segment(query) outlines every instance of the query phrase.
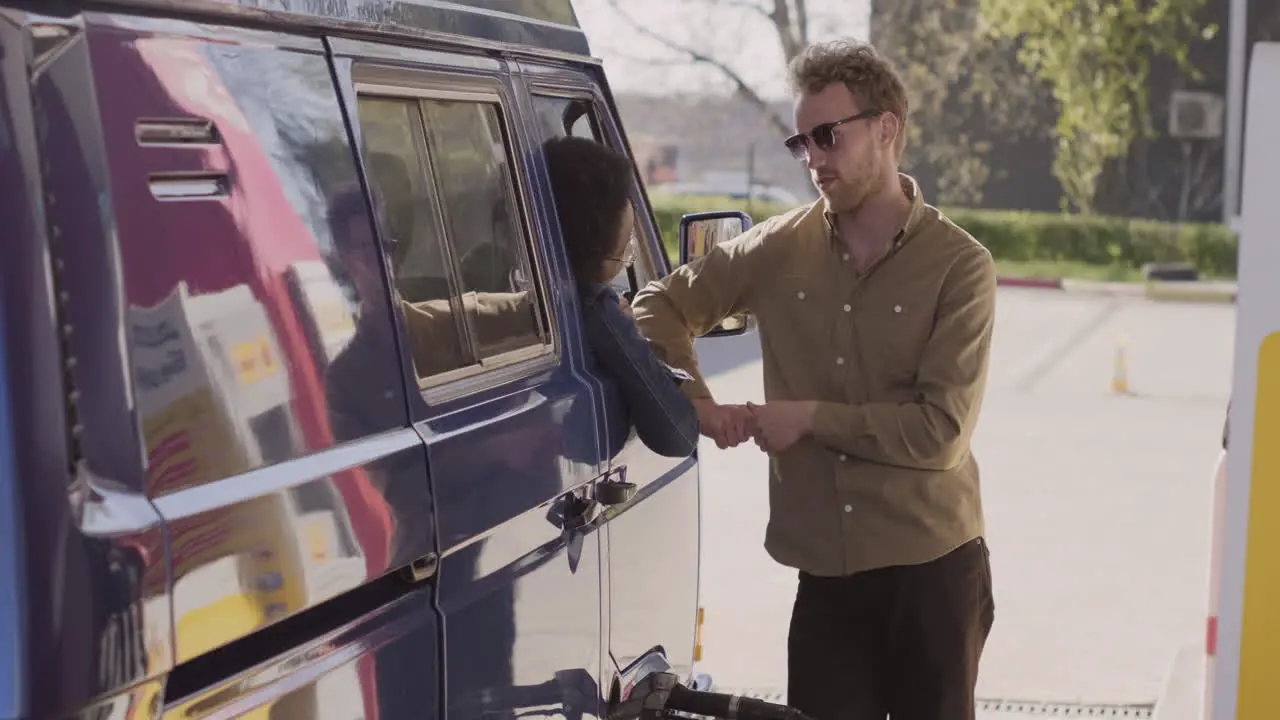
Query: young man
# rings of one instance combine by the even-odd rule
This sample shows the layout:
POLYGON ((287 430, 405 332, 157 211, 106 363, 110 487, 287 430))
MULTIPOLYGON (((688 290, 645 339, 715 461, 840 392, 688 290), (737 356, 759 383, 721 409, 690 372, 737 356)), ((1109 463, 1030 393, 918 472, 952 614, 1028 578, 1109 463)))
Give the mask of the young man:
POLYGON ((996 295, 996 273, 989 251, 923 200, 915 180, 898 172, 908 113, 907 93, 894 70, 867 45, 840 42, 811 46, 791 63, 797 133, 785 144, 809 169, 822 199, 762 223, 636 294, 632 307, 642 331, 667 362, 695 376, 684 388, 697 405, 703 433, 725 448, 752 438, 770 457, 769 493, 771 512, 764 545, 774 559, 800 572, 789 637, 788 702, 819 720, 961 720, 973 717, 978 660, 993 622, 994 608, 976 461, 969 449, 985 385, 996 295), (741 310, 757 315, 767 404, 740 406, 717 404, 698 371, 692 340, 741 310))

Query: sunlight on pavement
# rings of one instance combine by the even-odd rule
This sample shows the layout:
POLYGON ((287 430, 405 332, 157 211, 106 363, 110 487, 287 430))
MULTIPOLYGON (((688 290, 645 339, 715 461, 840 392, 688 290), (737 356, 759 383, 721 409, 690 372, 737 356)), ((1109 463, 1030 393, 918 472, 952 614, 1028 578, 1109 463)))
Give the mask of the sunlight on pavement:
MULTIPOLYGON (((996 595, 996 621, 984 658, 978 696, 992 700, 980 717, 997 720, 1078 715, 996 705, 997 699, 1100 706, 1096 717, 1145 717, 1105 714, 1101 705, 1149 706, 1161 693, 1176 652, 1202 641, 1207 592, 1210 480, 1230 388, 1234 309, 1231 305, 1200 305, 1082 296, 1050 291, 1001 289, 988 393, 974 447, 980 464, 996 595), (1115 346, 1124 337, 1131 397, 1111 394, 1115 346)), ((771 561, 761 546, 768 515, 764 456, 750 443, 724 452, 703 441, 703 604, 706 608, 705 657, 698 669, 711 674, 717 686, 779 693, 786 688, 786 630, 796 573, 771 561)), ((717 399, 726 402, 762 401, 758 339, 754 335, 699 341, 699 353, 717 399)))

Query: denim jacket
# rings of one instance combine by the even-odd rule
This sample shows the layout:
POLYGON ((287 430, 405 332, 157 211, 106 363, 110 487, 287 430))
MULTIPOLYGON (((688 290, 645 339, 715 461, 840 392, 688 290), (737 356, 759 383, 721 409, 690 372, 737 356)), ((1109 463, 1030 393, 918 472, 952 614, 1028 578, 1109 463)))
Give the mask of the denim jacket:
POLYGON ((681 384, 692 379, 688 374, 661 361, 640 333, 633 319, 622 310, 616 290, 607 285, 594 285, 582 294, 583 320, 586 341, 603 374, 616 385, 626 404, 626 416, 642 442, 657 454, 670 457, 685 457, 693 454, 698 446, 700 427, 692 402, 680 390, 681 384))

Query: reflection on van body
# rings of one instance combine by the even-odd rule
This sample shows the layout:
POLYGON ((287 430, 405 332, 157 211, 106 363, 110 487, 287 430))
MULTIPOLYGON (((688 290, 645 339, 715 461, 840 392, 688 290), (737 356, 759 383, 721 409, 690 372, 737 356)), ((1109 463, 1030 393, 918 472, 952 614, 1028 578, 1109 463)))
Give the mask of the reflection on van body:
MULTIPOLYGON (((535 712, 567 717, 602 717, 623 694, 620 669, 646 655, 688 677, 696 656, 698 524, 697 459, 658 457, 630 432, 619 392, 591 361, 539 149, 544 138, 573 132, 626 148, 615 108, 568 0, 421 3, 410 0, 134 1, 108 6, 68 1, 63 17, 42 16, 0 0, 0 184, 0 215, 10 220, 0 251, 0 534, 0 664, 0 717, 362 719, 506 717, 535 712), (595 488, 624 477, 639 487, 635 498, 605 507, 595 488)), ((636 261, 613 282, 627 293, 669 271, 659 234, 637 183, 636 261)))

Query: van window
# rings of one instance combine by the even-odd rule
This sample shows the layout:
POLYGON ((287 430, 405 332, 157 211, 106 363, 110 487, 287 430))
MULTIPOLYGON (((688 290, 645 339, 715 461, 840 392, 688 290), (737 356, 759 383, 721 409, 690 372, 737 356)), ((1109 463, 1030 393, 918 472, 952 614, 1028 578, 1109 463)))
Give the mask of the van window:
POLYGON ((601 137, 590 100, 583 98, 535 95, 534 99, 535 109, 542 127, 544 141, 556 137, 569 135, 588 138, 600 141, 601 137))
MULTIPOLYGON (((534 94, 534 106, 542 127, 544 142, 553 138, 571 135, 590 138, 609 145, 601 133, 593 102, 589 98, 534 94)), ((636 230, 642 227, 639 216, 634 224, 630 242, 632 255, 636 260, 624 268, 609 282, 616 290, 629 296, 649 281, 657 277, 644 246, 639 241, 636 230)), ((631 192, 633 204, 637 209, 643 208, 638 192, 631 192)))
POLYGON ((460 99, 360 93, 358 109, 366 166, 377 204, 419 385, 425 388, 464 375, 550 352, 547 312, 538 294, 518 203, 499 100, 460 99))

